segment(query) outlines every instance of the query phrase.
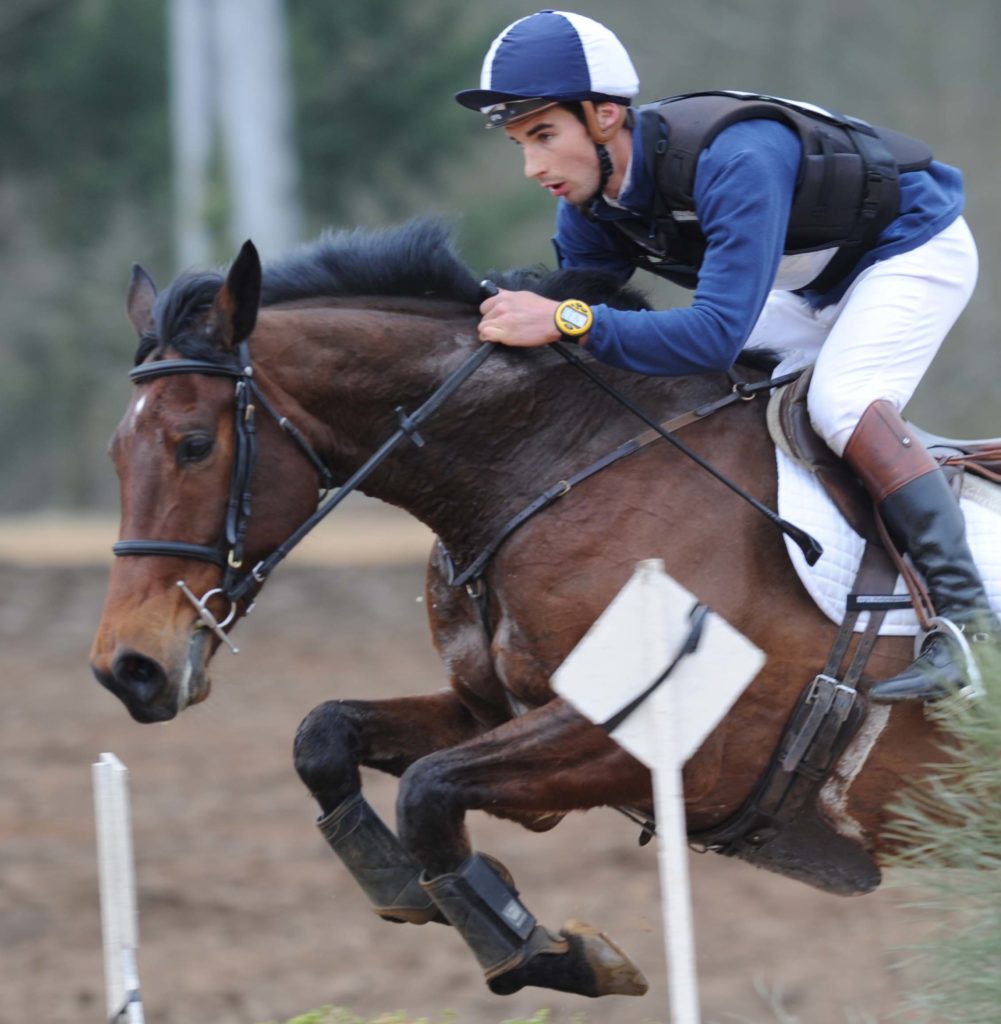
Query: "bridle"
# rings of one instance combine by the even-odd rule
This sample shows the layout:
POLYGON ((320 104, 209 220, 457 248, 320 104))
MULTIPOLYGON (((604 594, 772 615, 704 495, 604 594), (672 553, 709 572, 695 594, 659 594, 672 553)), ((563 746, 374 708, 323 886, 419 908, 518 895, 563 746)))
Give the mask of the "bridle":
POLYGON ((257 450, 257 409, 262 408, 297 445, 316 470, 320 480, 321 499, 333 484, 331 473, 300 431, 268 401, 256 383, 248 346, 246 340, 237 346, 237 364, 225 364, 199 359, 170 359, 138 365, 130 371, 129 378, 135 385, 165 377, 189 374, 228 377, 235 381, 234 435, 235 443, 223 533, 217 545, 203 545, 174 540, 130 539, 115 543, 112 550, 116 556, 164 556, 208 562, 222 568, 222 584, 198 598, 182 579, 176 583, 198 612, 201 623, 213 631, 233 652, 238 653, 224 630, 235 620, 239 602, 249 599, 247 611, 265 578, 256 567, 243 573, 246 536, 252 509, 252 486, 257 450), (221 622, 208 608, 208 602, 216 596, 229 601, 229 611, 221 622))
POLYGON ((182 579, 176 584, 197 611, 200 624, 209 629, 235 653, 239 653, 224 630, 236 620, 240 603, 245 603, 245 615, 271 572, 310 531, 365 480, 404 439, 419 447, 425 443, 416 429, 497 349, 491 344, 480 345, 433 393, 411 416, 398 406, 396 410, 399 428, 332 496, 333 475, 302 433, 268 401, 256 383, 247 341, 238 344, 236 365, 189 358, 169 359, 138 365, 128 373, 134 385, 169 376, 188 374, 229 377, 235 381, 234 437, 235 445, 223 535, 215 546, 167 539, 126 539, 112 545, 115 556, 156 556, 198 560, 219 566, 223 572, 221 584, 198 598, 182 579), (320 506, 265 559, 243 572, 246 536, 251 514, 253 479, 257 448, 256 413, 259 405, 292 440, 316 469, 320 482, 320 506), (221 621, 207 606, 214 597, 230 602, 227 614, 221 621))

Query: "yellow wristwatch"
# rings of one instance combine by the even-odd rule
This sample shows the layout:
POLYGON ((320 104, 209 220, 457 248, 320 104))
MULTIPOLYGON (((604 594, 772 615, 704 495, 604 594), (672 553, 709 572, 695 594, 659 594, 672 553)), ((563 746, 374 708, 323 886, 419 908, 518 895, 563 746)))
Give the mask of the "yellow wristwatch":
POLYGON ((560 303, 555 312, 555 325, 562 335, 576 340, 588 333, 593 325, 593 314, 589 305, 579 299, 569 299, 560 303))

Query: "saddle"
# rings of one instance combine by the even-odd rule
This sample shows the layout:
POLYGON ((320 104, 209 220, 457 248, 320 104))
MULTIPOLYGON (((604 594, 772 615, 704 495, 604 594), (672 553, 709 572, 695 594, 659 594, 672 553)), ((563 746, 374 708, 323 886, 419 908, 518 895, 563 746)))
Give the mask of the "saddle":
MULTIPOLYGON (((792 459, 807 468, 822 484, 835 505, 854 530, 867 541, 882 543, 883 539, 876 527, 872 499, 848 465, 834 453, 813 429, 807 410, 807 395, 812 375, 812 366, 796 380, 775 392, 770 401, 767 413, 768 428, 774 443, 792 459)), ((1001 483, 1001 438, 974 440, 947 439, 908 425, 946 472, 956 487, 963 471, 968 470, 996 483, 1001 483)))

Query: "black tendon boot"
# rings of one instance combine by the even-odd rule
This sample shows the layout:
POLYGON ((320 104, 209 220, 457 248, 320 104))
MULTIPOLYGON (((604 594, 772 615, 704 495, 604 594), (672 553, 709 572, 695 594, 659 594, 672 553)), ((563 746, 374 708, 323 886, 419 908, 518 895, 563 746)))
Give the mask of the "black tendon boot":
POLYGON ((320 831, 368 897, 376 913, 386 920, 419 924, 444 920, 431 899, 419 883, 421 868, 359 792, 346 800, 318 821, 320 831))
POLYGON ((537 923, 533 915, 521 903, 511 881, 502 877, 486 859, 477 854, 467 858, 456 872, 421 881, 422 886, 472 950, 483 969, 489 986, 495 994, 506 995, 531 985, 593 997, 604 995, 643 995, 648 984, 640 971, 613 942, 592 926, 571 921, 555 936, 537 923))
POLYGON ((878 703, 938 699, 968 688, 972 694, 981 691, 983 672, 997 670, 1001 648, 1001 626, 992 610, 966 539, 964 517, 944 475, 889 402, 881 399, 868 407, 846 446, 844 457, 866 485, 895 544, 907 553, 924 580, 941 626, 929 634, 916 661, 900 675, 874 684, 868 698, 878 703))

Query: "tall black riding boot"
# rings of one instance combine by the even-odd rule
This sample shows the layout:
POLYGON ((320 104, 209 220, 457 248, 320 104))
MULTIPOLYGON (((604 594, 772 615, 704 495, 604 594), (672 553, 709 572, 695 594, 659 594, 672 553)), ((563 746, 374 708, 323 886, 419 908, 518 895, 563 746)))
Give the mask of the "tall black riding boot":
POLYGON ((889 402, 881 400, 869 406, 848 443, 844 455, 873 496, 892 540, 907 554, 924 579, 936 613, 943 627, 929 634, 917 660, 900 675, 874 684, 868 698, 878 703, 938 699, 968 687, 976 693, 984 671, 1001 665, 1001 625, 993 612, 966 539, 964 517, 944 475, 889 402))

